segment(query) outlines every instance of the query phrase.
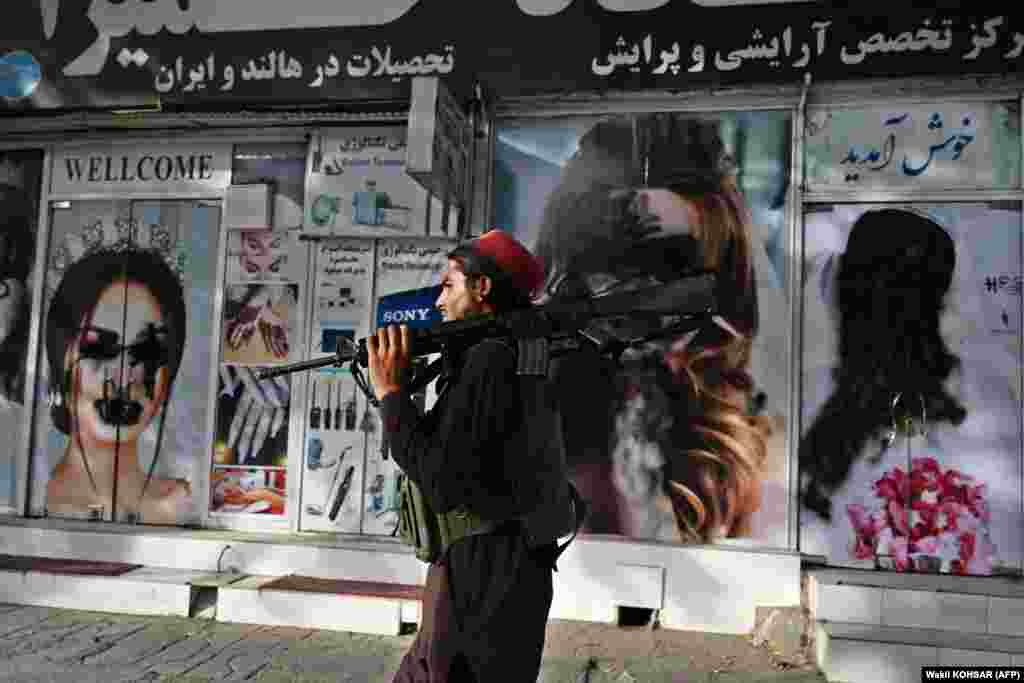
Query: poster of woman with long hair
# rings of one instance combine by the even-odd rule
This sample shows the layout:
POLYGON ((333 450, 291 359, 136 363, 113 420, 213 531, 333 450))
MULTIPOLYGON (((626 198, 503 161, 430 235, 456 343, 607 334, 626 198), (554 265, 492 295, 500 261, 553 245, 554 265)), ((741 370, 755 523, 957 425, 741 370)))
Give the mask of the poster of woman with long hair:
POLYGON ((784 437, 788 388, 786 378, 784 273, 772 245, 783 225, 788 120, 782 115, 747 120, 665 113, 575 122, 574 127, 507 129, 499 133, 499 224, 525 237, 546 266, 545 301, 569 300, 668 281, 704 270, 717 273, 718 323, 690 333, 659 334, 659 322, 634 320, 619 331, 624 339, 654 336, 653 340, 624 354, 618 362, 584 353, 564 357, 555 363, 554 379, 559 395, 572 480, 592 506, 585 532, 687 543, 706 543, 734 539, 784 546, 787 511, 784 437), (525 207, 543 196, 543 210, 537 215, 525 207), (756 142, 747 132, 753 124, 763 130, 756 142))
POLYGON ((824 556, 830 564, 913 571, 987 575, 1019 568, 1021 557, 1020 371, 1021 275, 1020 210, 981 205, 823 206, 808 215, 805 223, 804 334, 804 357, 802 438, 800 444, 801 552, 824 556))

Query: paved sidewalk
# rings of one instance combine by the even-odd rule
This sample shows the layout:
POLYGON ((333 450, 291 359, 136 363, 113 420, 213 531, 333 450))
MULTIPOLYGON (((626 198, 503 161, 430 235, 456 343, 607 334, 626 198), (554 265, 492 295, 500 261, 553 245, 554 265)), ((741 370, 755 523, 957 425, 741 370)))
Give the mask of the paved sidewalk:
MULTIPOLYGON (((414 636, 384 637, 321 630, 226 624, 204 619, 135 616, 0 604, 0 680, 30 683, 131 683, 142 681, 196 683, 231 681, 324 683, 339 681, 388 683, 414 636)), ((553 621, 549 626, 541 683, 740 683, 821 683, 826 679, 812 671, 780 671, 765 652, 740 637, 641 629, 620 629, 612 626, 553 621)))

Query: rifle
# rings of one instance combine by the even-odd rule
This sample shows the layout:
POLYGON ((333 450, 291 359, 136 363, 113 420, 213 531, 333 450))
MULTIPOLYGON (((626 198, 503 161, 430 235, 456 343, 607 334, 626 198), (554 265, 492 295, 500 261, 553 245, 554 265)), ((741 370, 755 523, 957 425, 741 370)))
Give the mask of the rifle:
MULTIPOLYGON (((416 357, 439 353, 448 343, 477 341, 498 337, 535 342, 528 346, 535 352, 529 362, 543 374, 551 357, 586 348, 617 357, 627 348, 640 345, 658 337, 673 336, 700 328, 716 316, 715 277, 713 273, 702 273, 676 279, 663 284, 640 287, 629 291, 545 304, 485 317, 437 323, 428 327, 410 330, 410 355, 416 357), (661 323, 655 333, 625 339, 606 324, 615 320, 652 317, 669 319, 667 325, 661 323)), ((340 337, 335 356, 308 360, 260 370, 256 376, 261 380, 301 371, 349 363, 356 381, 373 406, 379 405, 358 367, 368 367, 366 338, 356 342, 340 337)), ((440 372, 440 362, 436 362, 413 380, 408 390, 413 393, 425 386, 440 372)))

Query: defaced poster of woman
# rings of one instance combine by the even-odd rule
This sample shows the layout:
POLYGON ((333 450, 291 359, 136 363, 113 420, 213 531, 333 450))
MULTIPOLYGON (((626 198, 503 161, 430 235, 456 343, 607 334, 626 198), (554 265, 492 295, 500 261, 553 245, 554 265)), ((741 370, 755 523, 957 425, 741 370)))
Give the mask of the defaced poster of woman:
MULTIPOLYGON (((772 114, 747 120, 665 113, 577 121, 572 125, 509 129, 499 132, 498 179, 499 222, 528 240, 546 267, 545 301, 568 300, 664 282, 699 271, 714 271, 718 277, 718 322, 693 333, 668 333, 624 354, 618 362, 584 353, 566 356, 555 363, 554 379, 559 395, 571 478, 592 507, 585 532, 673 542, 706 543, 736 539, 766 545, 786 545, 787 479, 784 442, 788 394, 783 260, 775 247, 782 226, 786 188, 788 118, 772 114), (543 208, 538 214, 531 207, 538 198, 543 208)), ((616 331, 627 340, 659 334, 659 321, 636 321, 616 331)))
POLYGON ((803 367, 803 434, 799 449, 801 485, 800 539, 802 552, 825 557, 829 564, 906 571, 985 575, 1019 571, 1022 553, 1020 418, 1021 246, 1019 209, 978 205, 851 206, 820 206, 806 218, 807 264, 804 281, 805 336, 812 334, 818 343, 805 347, 803 367))
POLYGON ((49 448, 38 449, 32 465, 46 491, 34 490, 33 510, 45 493, 45 514, 158 524, 188 522, 194 511, 192 483, 204 449, 192 447, 205 440, 209 350, 202 348, 206 330, 196 328, 197 317, 212 318, 211 311, 189 309, 197 298, 187 282, 203 288, 204 274, 188 279, 193 230, 200 223, 217 226, 216 210, 184 206, 150 209, 142 215, 133 215, 131 202, 81 202, 54 217, 54 246, 50 255, 50 290, 45 298, 43 348, 48 410, 39 411, 36 440, 49 448))

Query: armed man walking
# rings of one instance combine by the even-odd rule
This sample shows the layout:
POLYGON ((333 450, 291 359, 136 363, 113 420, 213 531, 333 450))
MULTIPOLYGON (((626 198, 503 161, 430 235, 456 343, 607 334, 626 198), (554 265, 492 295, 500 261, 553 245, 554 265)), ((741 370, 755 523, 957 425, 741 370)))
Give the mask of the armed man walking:
MULTIPOLYGON (((410 481, 403 496, 403 538, 417 546, 417 556, 430 562, 419 634, 396 674, 395 683, 494 681, 533 683, 538 677, 552 592, 552 573, 561 550, 556 539, 575 531, 583 506, 568 482, 557 409, 547 393, 545 353, 535 343, 493 338, 447 345, 442 354, 442 370, 436 386, 437 402, 425 415, 420 415, 405 388, 410 356, 408 327, 388 326, 368 339, 369 375, 378 400, 392 456, 410 481)), ((500 230, 492 230, 450 252, 436 305, 446 321, 465 320, 529 307, 543 280, 543 267, 519 242, 500 230)))

